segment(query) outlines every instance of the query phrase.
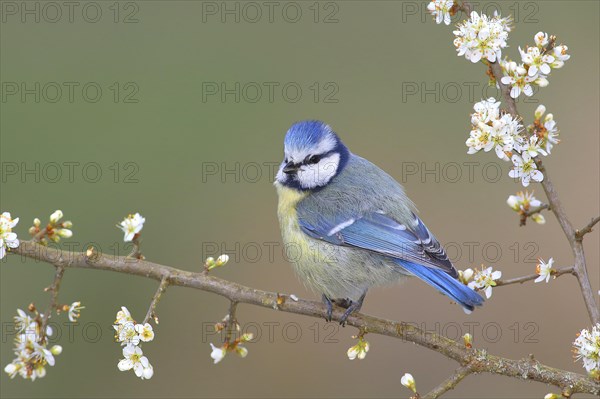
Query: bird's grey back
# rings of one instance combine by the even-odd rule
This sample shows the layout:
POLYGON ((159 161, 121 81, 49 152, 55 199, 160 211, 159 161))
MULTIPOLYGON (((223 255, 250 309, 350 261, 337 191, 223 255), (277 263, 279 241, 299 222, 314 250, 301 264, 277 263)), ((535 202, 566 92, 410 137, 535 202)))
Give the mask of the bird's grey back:
MULTIPOLYGON (((329 184, 301 201, 303 210, 312 210, 323 215, 336 215, 351 218, 370 212, 383 212, 400 223, 409 226, 414 224, 414 214, 416 210, 413 204, 405 194, 402 186, 393 178, 381 169, 369 161, 354 154, 350 154, 346 167, 336 176, 332 180, 329 184)), ((319 216, 306 211, 303 216, 309 220, 319 216)))

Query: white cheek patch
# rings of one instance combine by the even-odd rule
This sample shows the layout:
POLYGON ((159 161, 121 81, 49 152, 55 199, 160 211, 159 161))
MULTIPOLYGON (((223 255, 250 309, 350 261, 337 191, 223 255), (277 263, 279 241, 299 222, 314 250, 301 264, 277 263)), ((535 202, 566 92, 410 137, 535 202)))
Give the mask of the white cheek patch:
POLYGON ((340 156, 338 153, 334 153, 322 159, 316 164, 304 165, 297 171, 297 176, 300 186, 307 189, 311 189, 326 185, 335 175, 338 169, 340 160, 340 156))

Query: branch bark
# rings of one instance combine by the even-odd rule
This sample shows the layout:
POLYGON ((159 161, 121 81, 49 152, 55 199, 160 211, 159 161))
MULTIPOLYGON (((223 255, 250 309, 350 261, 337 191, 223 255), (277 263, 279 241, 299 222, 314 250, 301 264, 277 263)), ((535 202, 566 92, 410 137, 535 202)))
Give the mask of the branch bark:
POLYGON ((162 295, 168 286, 169 282, 167 276, 164 276, 161 280, 158 288, 154 295, 146 315, 142 324, 149 323, 150 319, 154 319, 155 323, 158 324, 158 318, 156 315, 156 307, 161 298, 162 295))
MULTIPOLYGON (((523 276, 510 279, 496 281, 496 286, 504 286, 513 284, 522 283, 536 279, 540 275, 536 274, 531 274, 529 275, 523 276)), ((569 266, 571 267, 567 267, 556 269, 552 276, 556 278, 564 274, 574 274, 574 266, 569 266)))
MULTIPOLYGON (((20 246, 11 252, 26 258, 41 260, 61 268, 78 268, 100 270, 107 270, 154 279, 158 281, 169 280, 169 285, 193 288, 220 295, 235 303, 245 303, 286 312, 313 317, 326 318, 327 310, 323 303, 299 299, 295 301, 285 295, 255 289, 199 272, 190 272, 143 260, 124 257, 109 256, 91 251, 84 253, 64 251, 55 248, 45 247, 31 241, 21 241, 20 246)), ((414 343, 439 353, 464 365, 469 364, 474 373, 484 372, 551 384, 561 388, 569 388, 574 393, 600 394, 600 382, 579 374, 549 367, 531 359, 516 360, 490 355, 484 350, 467 349, 463 344, 431 332, 425 331, 405 323, 392 321, 361 314, 353 314, 347 319, 347 324, 371 333, 383 335, 414 343)), ((345 310, 335 307, 333 314, 334 319, 339 320, 345 310)))
POLYGON ((453 389, 467 376, 473 373, 472 366, 469 364, 459 367, 454 373, 454 374, 444 381, 439 385, 424 396, 423 395, 422 399, 436 399, 447 392, 453 389))
POLYGON ((58 295, 63 276, 64 276, 65 268, 57 265, 56 267, 55 276, 51 285, 44 290, 51 292, 50 302, 47 308, 42 317, 42 321, 40 329, 40 334, 43 341, 47 340, 46 332, 46 328, 52 315, 56 311, 58 304, 58 295))
POLYGON ((584 235, 592 231, 593 226, 599 222, 600 222, 600 216, 598 216, 591 220, 585 227, 581 229, 576 231, 576 238, 580 241, 583 239, 584 235))

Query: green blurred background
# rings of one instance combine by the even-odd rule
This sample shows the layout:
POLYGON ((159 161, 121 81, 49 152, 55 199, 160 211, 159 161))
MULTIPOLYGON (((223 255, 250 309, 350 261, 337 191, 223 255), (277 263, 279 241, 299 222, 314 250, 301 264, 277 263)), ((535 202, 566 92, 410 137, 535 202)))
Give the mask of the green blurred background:
MULTIPOLYGON (((16 230, 23 239, 34 217, 45 219, 58 208, 74 223, 74 237, 63 243, 81 251, 90 241, 107 253, 128 253, 116 224, 131 211, 146 216, 142 250, 149 260, 189 270, 201 270, 204 257, 228 253, 232 262, 214 274, 253 287, 318 299, 297 280, 283 254, 276 214, 276 195, 272 186, 273 166, 281 160, 283 135, 292 122, 313 117, 329 122, 355 153, 372 160, 403 183, 428 226, 448 247, 458 269, 491 264, 509 277, 533 273, 538 256, 565 267, 573 260, 558 223, 548 214, 546 224, 519 228, 517 216, 504 204, 507 196, 523 188, 507 178, 508 166, 489 154, 466 155, 471 104, 497 92, 486 88, 485 68, 455 56, 451 26, 435 25, 423 11, 427 2, 369 1, 244 3, 187 1, 77 2, 70 19, 68 7, 44 2, 2 2, 1 38, 1 209, 21 218, 16 230), (233 93, 221 95, 222 81, 233 93), (466 162, 475 162, 471 180, 466 162)), ((220 297, 189 289, 169 288, 158 308, 160 319, 155 340, 142 347, 156 370, 153 378, 146 382, 116 368, 122 350, 113 341, 111 324, 120 305, 127 305, 136 319, 143 319, 157 282, 109 272, 68 270, 60 294, 60 302, 82 301, 85 307, 78 326, 69 331, 65 316, 55 318, 64 350, 45 378, 34 382, 0 376, 2 397, 409 397, 409 392, 399 384, 402 373, 411 372, 423 394, 449 375, 457 364, 436 353, 398 340, 369 335, 371 350, 365 360, 349 362, 345 354, 355 330, 307 318, 241 304, 238 319, 248 330, 260 335, 244 360, 232 355, 216 366, 211 363, 209 342, 220 341, 208 328, 225 315, 229 303, 220 297)), ((550 85, 530 100, 518 99, 527 124, 540 101, 556 116, 563 141, 545 162, 575 226, 581 226, 598 213, 599 2, 593 1, 478 2, 476 9, 515 15, 516 25, 504 54, 518 60, 518 45, 533 44, 533 35, 541 30, 557 35, 573 55, 563 69, 551 72, 550 85)), ((566 276, 553 282, 498 288, 484 308, 469 316, 420 282, 372 290, 363 309, 370 314, 411 323, 456 338, 472 329, 476 346, 515 359, 534 353, 541 362, 582 373, 581 364, 574 364, 569 347, 577 331, 590 325, 575 279, 566 276)), ((16 309, 33 302, 44 307, 53 271, 48 265, 8 255, 1 264, 2 367, 12 360, 11 321, 16 309)), ((542 397, 553 388, 496 376, 469 376, 448 398, 542 397)), ((599 235, 595 231, 585 239, 593 292, 599 292, 599 235)), ((533 186, 540 200, 544 197, 540 186, 533 186)))

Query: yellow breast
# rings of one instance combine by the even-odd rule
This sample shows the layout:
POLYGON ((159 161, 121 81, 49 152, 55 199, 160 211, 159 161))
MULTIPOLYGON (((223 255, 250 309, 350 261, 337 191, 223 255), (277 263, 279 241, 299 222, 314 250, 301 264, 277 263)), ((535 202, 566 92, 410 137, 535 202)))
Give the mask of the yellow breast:
POLYGON ((299 227, 296 207, 298 203, 308 195, 308 193, 289 188, 277 183, 275 183, 278 195, 278 216, 282 233, 282 237, 285 244, 291 244, 300 246, 299 249, 304 250, 307 245, 306 237, 299 227))

